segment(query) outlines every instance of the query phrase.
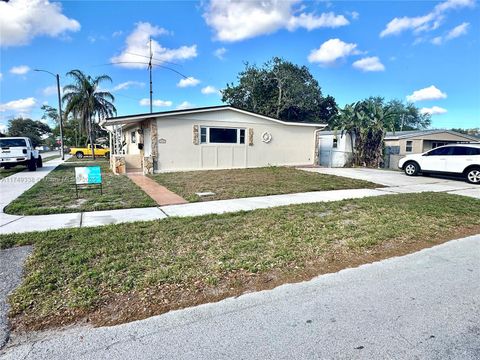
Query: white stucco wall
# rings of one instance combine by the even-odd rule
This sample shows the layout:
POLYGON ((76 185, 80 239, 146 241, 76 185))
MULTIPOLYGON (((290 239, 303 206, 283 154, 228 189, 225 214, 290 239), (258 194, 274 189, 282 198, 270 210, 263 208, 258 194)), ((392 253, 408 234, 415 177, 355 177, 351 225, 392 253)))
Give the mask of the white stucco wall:
POLYGON ((316 127, 294 126, 281 124, 268 120, 226 109, 227 110, 190 114, 174 115, 157 119, 158 137, 158 143, 151 146, 158 146, 158 171, 165 171, 257 167, 273 165, 310 165, 314 163, 315 142, 314 138, 316 127), (194 145, 193 140, 193 125, 212 127, 245 128, 245 144, 204 144, 194 145), (272 140, 268 144, 262 141, 261 134, 268 131, 272 136, 272 140), (253 146, 249 146, 249 128, 253 128, 253 146))

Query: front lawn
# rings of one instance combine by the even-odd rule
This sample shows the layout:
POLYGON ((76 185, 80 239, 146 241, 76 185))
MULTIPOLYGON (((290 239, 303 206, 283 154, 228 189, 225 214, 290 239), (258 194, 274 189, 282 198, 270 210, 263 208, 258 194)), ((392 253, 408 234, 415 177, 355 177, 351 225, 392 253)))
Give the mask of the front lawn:
POLYGON ((89 211, 141 207, 157 206, 157 204, 126 176, 114 175, 109 169, 109 163, 104 161, 94 162, 90 161, 79 164, 71 163, 65 163, 60 165, 39 182, 6 207, 5 212, 9 214, 26 215, 32 215, 89 211), (97 186, 86 190, 79 190, 79 199, 76 199, 74 166, 92 166, 101 165, 103 180, 103 196, 97 186))
POLYGON ((83 319, 98 325, 114 324, 143 318, 171 310, 217 300, 249 291, 271 288, 283 283, 309 279, 317 275, 393 256, 405 254, 455 238, 480 232, 479 200, 442 193, 423 193, 392 195, 325 203, 297 205, 220 215, 185 218, 169 218, 164 220, 113 225, 95 228, 66 229, 44 232, 0 236, 0 248, 24 244, 35 244, 34 252, 27 262, 24 281, 10 298, 12 323, 19 329, 35 329, 68 324, 83 319))
POLYGON ((316 191, 362 188, 375 188, 383 186, 369 182, 341 177, 310 172, 287 167, 265 167, 261 168, 181 172, 154 174, 150 176, 156 181, 190 202, 250 197, 316 191), (215 194, 201 198, 195 193, 212 192, 215 194))

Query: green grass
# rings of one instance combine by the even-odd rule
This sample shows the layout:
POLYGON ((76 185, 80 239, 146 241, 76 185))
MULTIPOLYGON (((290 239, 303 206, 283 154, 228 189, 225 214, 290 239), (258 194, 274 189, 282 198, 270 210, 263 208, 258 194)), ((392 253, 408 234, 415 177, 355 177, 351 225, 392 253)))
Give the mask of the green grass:
POLYGON ((24 166, 17 166, 7 169, 3 168, 0 168, 0 180, 19 172, 24 170, 27 168, 24 166))
POLYGON ((74 167, 80 165, 65 163, 60 165, 39 182, 6 207, 5 212, 10 214, 25 215, 31 215, 74 212, 115 209, 154 206, 158 205, 126 176, 115 175, 110 171, 108 162, 100 161, 96 162, 83 162, 80 166, 100 165, 102 169, 103 183, 103 195, 101 195, 98 186, 83 190, 79 190, 79 199, 76 198, 75 186, 74 167))
POLYGON ((382 186, 371 182, 298 170, 294 168, 273 167, 241 169, 181 172, 155 174, 151 176, 157 182, 191 202, 238 198, 316 191, 361 188, 373 188, 382 186), (199 192, 212 192, 216 195, 201 198, 195 194, 199 192))
POLYGON ((53 156, 49 156, 44 158, 42 156, 42 160, 44 163, 51 160, 58 159, 60 158, 60 155, 51 155, 53 156))
POLYGON ((156 314, 172 309, 218 299, 247 290, 265 288, 287 281, 300 280, 326 272, 394 255, 398 255, 480 230, 479 200, 441 193, 392 195, 327 203, 289 206, 213 216, 168 219, 91 228, 70 229, 0 236, 0 247, 4 248, 17 245, 35 244, 34 252, 27 262, 24 281, 10 299, 15 326, 35 328, 73 322, 77 319, 91 316, 98 323, 114 323, 156 314))

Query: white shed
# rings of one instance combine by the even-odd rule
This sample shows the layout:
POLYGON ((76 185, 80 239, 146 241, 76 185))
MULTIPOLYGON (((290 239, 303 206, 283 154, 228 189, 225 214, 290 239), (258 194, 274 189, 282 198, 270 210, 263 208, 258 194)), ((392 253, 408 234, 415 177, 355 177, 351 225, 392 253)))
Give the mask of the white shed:
POLYGON ((116 117, 107 119, 103 124, 112 134, 112 168, 118 173, 129 171, 157 172, 258 167, 273 165, 313 165, 318 163, 318 134, 327 124, 286 122, 229 106, 209 107, 116 117))
POLYGON ((350 135, 344 133, 342 136, 340 131, 322 131, 319 136, 319 161, 320 165, 324 167, 343 167, 348 164, 352 156, 352 143, 350 135))

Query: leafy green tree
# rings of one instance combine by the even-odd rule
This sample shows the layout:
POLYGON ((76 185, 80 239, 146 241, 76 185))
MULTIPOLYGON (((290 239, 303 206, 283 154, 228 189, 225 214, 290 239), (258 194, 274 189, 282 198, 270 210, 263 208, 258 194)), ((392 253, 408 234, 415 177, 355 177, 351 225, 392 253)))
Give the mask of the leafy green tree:
POLYGON ((64 87, 64 93, 62 101, 66 103, 65 116, 71 114, 76 118, 80 118, 80 129, 88 134, 89 139, 92 151, 93 159, 95 159, 94 146, 94 138, 93 123, 95 119, 99 120, 116 114, 116 109, 113 103, 115 99, 111 93, 106 91, 99 91, 99 85, 106 81, 113 81, 108 75, 101 75, 93 78, 85 74, 79 70, 72 70, 66 74, 73 79, 73 83, 64 87))
POLYGON ((238 74, 238 84, 229 83, 222 93, 222 101, 237 107, 286 121, 305 122, 324 122, 337 113, 336 100, 330 96, 324 98, 318 83, 305 65, 301 67, 277 57, 275 57, 260 67, 246 63, 245 69, 238 74))
POLYGON ((35 121, 31 119, 27 118, 18 118, 10 120, 9 119, 7 132, 8 136, 15 137, 28 137, 32 140, 33 146, 37 146, 43 142, 43 139, 47 138, 52 132, 48 125, 40 121, 35 121))
POLYGON ((356 103, 350 104, 339 110, 338 115, 331 119, 333 128, 340 131, 342 136, 349 133, 352 144, 352 159, 353 165, 372 167, 379 167, 383 160, 383 150, 384 138, 387 131, 392 131, 395 126, 395 119, 396 115, 391 107, 382 105, 376 98, 370 98, 356 103))
POLYGON ((419 130, 428 128, 431 124, 431 115, 427 113, 423 114, 420 111, 413 103, 405 103, 401 100, 395 99, 385 102, 384 97, 369 97, 367 100, 373 102, 378 105, 383 107, 384 109, 389 108, 392 114, 392 120, 394 123, 394 131, 419 130))

